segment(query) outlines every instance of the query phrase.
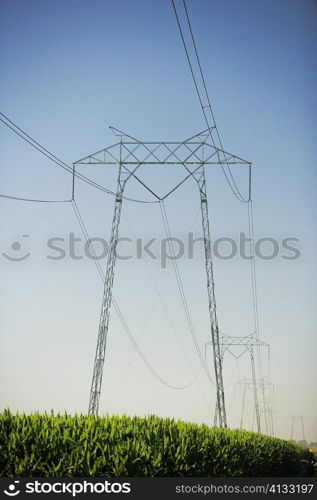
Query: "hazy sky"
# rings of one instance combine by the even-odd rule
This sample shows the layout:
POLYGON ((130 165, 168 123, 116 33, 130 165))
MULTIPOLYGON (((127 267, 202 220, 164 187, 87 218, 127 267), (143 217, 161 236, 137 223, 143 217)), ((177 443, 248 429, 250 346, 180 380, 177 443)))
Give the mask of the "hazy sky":
MULTIPOLYGON (((316 65, 316 2, 307 0, 187 0, 190 16, 224 148, 254 163, 253 188, 256 237, 274 237, 279 243, 286 237, 299 238, 300 259, 294 260, 276 259, 257 262, 260 338, 271 346, 271 374, 276 396, 274 416, 276 435, 290 438, 291 415, 304 416, 307 440, 317 440, 316 369, 316 269, 314 223, 316 188, 314 129, 316 65)), ((1 0, 0 5, 1 31, 1 55, 0 110, 68 164, 117 141, 107 126, 111 125, 143 140, 181 140, 205 129, 170 0, 1 0)), ((47 239, 54 237, 65 238, 64 250, 71 232, 82 236, 70 204, 32 204, 1 200, 1 407, 22 411, 45 410, 87 412, 103 285, 90 258, 48 260, 47 239), (31 256, 22 262, 10 262, 2 253, 16 257, 30 251, 31 256), (23 247, 18 251, 10 246, 19 241, 23 247)), ((114 293, 124 315, 141 348, 161 376, 173 385, 184 385, 199 371, 199 362, 185 322, 171 265, 162 271, 158 262, 148 259, 117 262, 114 293)), ((113 310, 111 316, 100 412, 139 414, 151 413, 211 424, 216 392, 200 373, 195 384, 183 391, 173 391, 161 385, 141 363, 113 310)), ((71 191, 71 177, 25 143, 1 123, 1 193, 43 199, 68 199, 71 191)), ((253 330, 250 272, 249 263, 238 257, 231 260, 215 259, 215 278, 220 331, 242 337, 253 330)), ((233 198, 218 167, 208 169, 208 190, 212 237, 236 237, 247 230, 247 208, 233 198)), ((210 339, 202 248, 193 260, 181 259, 179 266, 201 350, 210 339)), ((77 200, 91 236, 109 238, 114 198, 77 182, 77 200)), ((197 238, 201 235, 197 189, 189 181, 166 204, 173 234, 183 239, 192 230, 197 238)), ((120 230, 122 236, 165 237, 158 205, 140 205, 125 201, 120 230)), ((241 377, 250 377, 250 366, 246 356, 238 362, 227 354, 223 365, 229 426, 236 427, 241 421, 241 389, 235 384, 241 377)), ((171 167, 143 168, 142 176, 161 193, 180 175, 171 167)), ((112 190, 115 186, 115 166, 87 167, 80 170, 112 190)), ((148 195, 133 182, 126 191, 130 196, 148 199, 148 195)), ((247 395, 246 426, 252 428, 252 394, 247 395)), ((244 193, 247 189, 246 179, 238 169, 234 171, 244 193)), ((294 437, 301 440, 300 428, 296 425, 294 437)), ((82 253, 83 242, 77 243, 78 254, 82 253)))

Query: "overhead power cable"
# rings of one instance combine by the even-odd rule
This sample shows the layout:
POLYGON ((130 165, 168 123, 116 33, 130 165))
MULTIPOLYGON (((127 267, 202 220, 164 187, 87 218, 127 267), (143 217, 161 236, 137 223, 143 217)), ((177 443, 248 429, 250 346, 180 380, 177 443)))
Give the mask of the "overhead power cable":
POLYGON ((190 313, 179 269, 177 261, 173 244, 173 240, 171 236, 171 232, 164 201, 163 199, 160 203, 160 208, 165 232, 169 248, 172 258, 172 263, 182 304, 184 309, 185 315, 193 342, 198 356, 201 364, 210 382, 214 385, 214 381, 212 379, 200 349, 198 341, 195 332, 190 313))
POLYGON ((47 200, 39 199, 27 198, 15 196, 0 194, 0 197, 5 199, 9 199, 11 200, 27 202, 42 203, 65 203, 73 201, 71 199, 61 200, 47 200))
MULTIPOLYGON (((252 198, 251 197, 247 205, 248 211, 248 229, 250 241, 250 249, 251 257, 250 261, 251 281, 252 295, 253 311, 255 334, 257 340, 259 340, 259 324, 258 303, 257 280, 256 274, 255 255, 255 240, 254 229, 253 206, 252 198)), ((256 349, 258 364, 259 373, 259 377, 260 381, 264 382, 262 360, 260 348, 259 344, 257 344, 256 349)), ((261 389, 263 401, 264 418, 265 422, 266 430, 268 433, 267 409, 267 405, 265 393, 264 385, 265 384, 261 383, 261 389)))
POLYGON ((250 249, 251 257, 250 261, 251 273, 252 295, 253 308, 254 324, 255 334, 258 341, 259 339, 259 326, 258 303, 257 284, 255 262, 255 247, 254 234, 253 211, 253 207, 252 200, 250 200, 247 207, 248 209, 248 229, 250 241, 250 249))
MULTIPOLYGON (((187 388, 194 383, 198 376, 199 371, 191 381, 185 385, 181 386, 175 386, 169 383, 158 374, 144 354, 134 337, 113 295, 112 294, 112 299, 114 306, 115 310, 122 325, 125 331, 136 350, 139 356, 143 362, 147 367, 154 377, 167 387, 171 389, 178 390, 182 390, 187 388)), ((94 256, 94 262, 101 278, 104 284, 105 277, 102 269, 98 259, 95 252, 85 224, 77 204, 75 200, 72 200, 72 205, 74 212, 79 224, 87 244, 90 248, 94 256)))
MULTIPOLYGON (((203 72, 195 40, 190 20, 185 0, 183 0, 183 3, 189 28, 198 65, 205 93, 207 99, 208 105, 212 118, 217 137, 222 150, 224 150, 218 127, 217 126, 214 113, 212 108, 210 99, 203 72)), ((229 164, 226 162, 230 176, 237 193, 243 200, 245 202, 248 200, 244 199, 236 183, 230 168, 229 164)))
MULTIPOLYGON (((30 145, 38 151, 57 165, 63 169, 79 179, 95 188, 100 190, 116 198, 116 193, 102 186, 91 179, 82 174, 77 171, 74 171, 72 167, 63 161, 44 147, 36 140, 34 139, 21 128, 5 115, 0 111, 0 115, 6 119, 0 118, 0 121, 3 123, 15 133, 30 145)), ((158 203, 158 201, 154 201, 140 200, 124 196, 123 198, 129 201, 148 204, 149 203, 158 203)))
MULTIPOLYGON (((250 251, 251 257, 250 262, 251 280, 253 311, 255 334, 258 341, 260 336, 259 327, 258 295, 257 286, 256 266, 255 259, 255 245, 254 222, 253 208, 251 170, 250 170, 249 185, 249 199, 247 204, 248 214, 248 234, 250 241, 250 251)), ((269 425, 268 420, 268 410, 265 392, 262 359, 260 346, 259 347, 259 342, 256 347, 257 360, 258 362, 259 378, 261 382, 260 386, 263 400, 263 409, 266 432, 268 432, 269 425)), ((268 368, 268 376, 270 376, 270 365, 268 368)))
MULTIPOLYGON (((197 380, 198 389, 201 394, 203 400, 205 405, 208 412, 212 416, 213 411, 211 408, 209 403, 199 382, 198 376, 202 369, 200 366, 199 373, 195 372, 191 362, 187 355, 186 351, 182 343, 181 338, 173 321, 170 313, 157 284, 154 278, 149 265, 146 260, 142 259, 144 264, 150 277, 156 291, 163 310, 169 323, 175 337, 176 338, 182 352, 187 363, 189 369, 197 380)), ((122 212, 125 219, 130 228, 131 232, 135 239, 137 238, 132 226, 131 222, 128 217, 126 212, 123 208, 122 212)), ((194 224, 196 217, 193 222, 190 226, 190 230, 194 224)))
POLYGON ((173 8, 186 56, 200 105, 209 133, 214 148, 215 148, 219 162, 221 166, 223 173, 230 188, 235 197, 242 203, 245 203, 249 200, 242 195, 236 183, 225 155, 223 152, 223 160, 221 160, 220 155, 219 148, 217 148, 212 131, 214 128, 222 151, 223 147, 219 132, 217 127, 208 92, 203 73, 191 24, 185 1, 183 1, 186 17, 190 32, 196 58, 205 93, 206 100, 208 104, 205 105, 199 88, 189 53, 179 18, 174 0, 170 0, 172 1, 173 8), (207 116, 206 109, 210 110, 213 123, 211 125, 207 116), (223 163, 225 163, 229 173, 228 175, 224 167, 223 163))
MULTIPOLYGON (((60 167, 67 171, 73 175, 73 170, 72 168, 50 152, 27 134, 14 124, 14 126, 18 129, 16 130, 4 120, 1 117, 0 120, 2 122, 25 141, 38 151, 60 167), (21 133, 18 130, 20 130, 23 132, 21 133)), ((108 194, 115 195, 112 191, 108 190, 90 179, 75 171, 75 176, 91 185, 96 188, 108 193, 108 194)), ((3 113, 0 112, 0 114, 4 116, 3 113)), ((12 123, 11 120, 7 119, 12 123)))

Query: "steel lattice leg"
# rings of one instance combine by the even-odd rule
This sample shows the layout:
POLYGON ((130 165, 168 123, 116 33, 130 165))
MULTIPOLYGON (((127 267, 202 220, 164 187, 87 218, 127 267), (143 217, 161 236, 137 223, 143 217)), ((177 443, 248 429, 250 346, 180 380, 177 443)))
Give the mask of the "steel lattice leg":
POLYGON ((254 404, 256 417, 257 425, 257 429, 260 434, 261 431, 261 423, 260 412, 259 407, 257 390, 255 366, 253 349, 251 346, 250 351, 251 362, 252 372, 253 392, 254 398, 254 404))
POLYGON ((112 289, 114 278, 114 270, 116 259, 116 249, 122 205, 122 197, 125 183, 122 179, 120 167, 118 182, 117 196, 115 202, 112 224, 111 234, 105 279, 104 286, 104 290, 101 313, 99 327, 96 352, 95 358, 93 375, 91 387, 88 415, 97 415, 98 413, 103 373, 107 338, 112 297, 112 289))
POLYGON ((215 417, 215 421, 218 420, 219 427, 227 427, 223 379, 222 370, 222 356, 220 346, 218 324, 216 310, 215 289, 213 273, 213 268, 211 248, 210 232, 208 210, 205 174, 204 167, 203 168, 194 174, 193 174, 198 184, 199 188, 201 205, 202 223, 204 240, 205 256, 205 263, 207 279, 207 290, 208 294, 209 310, 211 333, 213 352, 215 379, 216 379, 217 401, 217 409, 215 417))

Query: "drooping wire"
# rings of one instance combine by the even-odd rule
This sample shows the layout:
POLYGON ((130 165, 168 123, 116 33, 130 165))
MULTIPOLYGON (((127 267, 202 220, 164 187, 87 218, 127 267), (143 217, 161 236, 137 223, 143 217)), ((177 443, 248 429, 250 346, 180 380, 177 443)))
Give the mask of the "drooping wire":
MULTIPOLYGON (((257 281, 255 257, 255 244, 254 221, 253 210, 252 187, 252 173, 251 166, 249 166, 249 194, 247 206, 248 220, 248 233, 250 244, 250 258, 251 287, 252 293, 253 315, 255 334, 256 339, 259 341, 259 322, 258 301, 257 281)), ((258 363, 259 379, 263 402, 263 409, 266 432, 268 432, 267 409, 266 397, 265 393, 263 371, 262 359, 260 346, 258 341, 256 347, 256 354, 258 363)))
MULTIPOLYGON (((255 259, 255 241, 254 228, 253 205, 251 193, 250 189, 250 198, 247 204, 248 212, 248 228, 250 244, 250 261, 251 283, 252 294, 253 312, 255 335, 257 340, 259 340, 259 323, 258 302, 257 281, 255 259)), ((258 342, 256 348, 256 349, 260 382, 260 386, 262 395, 263 403, 263 410, 266 432, 268 432, 267 409, 266 399, 264 386, 264 382, 262 360, 260 347, 258 342)))
MULTIPOLYGON (((31 140, 28 139, 29 136, 22 131, 22 135, 21 133, 20 133, 2 119, 0 117, 0 121, 2 122, 25 141, 38 151, 60 167, 67 171, 73 175, 73 172, 70 166, 65 163, 47 150, 38 143, 38 142, 31 138, 31 140), (40 147, 36 146, 37 143, 40 147)), ((96 188, 106 192, 111 195, 116 195, 111 191, 106 189, 96 183, 90 179, 77 172, 76 171, 75 176, 91 185, 96 188)), ((21 129, 17 126, 18 130, 21 129)))
POLYGON ((183 285, 178 266, 172 239, 171 234, 170 227, 165 207, 164 200, 161 200, 160 205, 161 214, 170 253, 172 257, 172 263, 180 296, 183 307, 191 336, 198 356, 201 364, 206 374, 209 381, 215 386, 214 382, 212 379, 200 349, 198 341, 195 332, 190 313, 183 285))
MULTIPOLYGON (((164 311, 167 319, 176 338, 189 368, 196 379, 199 391, 201 395, 205 405, 208 412, 212 417, 213 411, 210 406, 210 404, 205 395, 199 382, 198 376, 202 369, 200 368, 199 372, 195 374, 192 364, 189 359, 181 341, 180 335, 179 335, 176 327, 171 317, 171 315, 154 278, 149 266, 147 262, 143 258, 143 261, 147 269, 149 275, 152 281, 158 296, 159 300, 164 311)), ((133 236, 136 238, 136 236, 134 232, 130 221, 127 215, 125 210, 123 208, 122 213, 124 218, 129 226, 133 236)), ((199 210, 190 226, 189 232, 191 230, 200 211, 200 207, 199 210)))
POLYGON ((251 276, 252 294, 253 310, 254 322, 254 326, 255 334, 258 341, 259 339, 259 322, 258 305, 257 282, 256 276, 255 257, 254 227, 253 216, 253 207, 252 200, 250 200, 247 205, 248 211, 248 229, 250 241, 251 259, 250 260, 251 276))
MULTIPOLYGON (((90 185, 95 188, 100 190, 114 197, 116 196, 116 193, 102 186, 94 181, 88 177, 78 172, 79 171, 73 172, 72 168, 67 164, 59 158, 44 147, 36 140, 34 139, 21 128, 5 115, 0 111, 0 115, 4 117, 5 119, 0 118, 0 121, 4 124, 25 141, 34 148, 53 162, 66 171, 70 173, 82 181, 90 185), (6 119, 9 123, 5 122, 6 119)), ((138 203, 143 203, 147 204, 158 203, 157 201, 140 200, 128 197, 122 197, 126 200, 138 203)))
MULTIPOLYGON (((156 282, 150 269, 148 264, 144 258, 143 261, 146 267, 157 294, 157 296, 160 302, 173 332, 176 338, 190 369, 194 374, 193 368, 189 360, 185 350, 182 343, 176 327, 172 319, 169 311, 156 282)), ((136 235, 133 231, 130 220, 124 210, 122 210, 123 215, 129 226, 135 239, 136 239, 136 235)))
POLYGON ((186 384, 182 386, 175 386, 165 381, 155 370, 147 359, 138 345, 125 320, 119 308, 118 307, 117 302, 113 298, 114 307, 121 322, 127 334, 135 348, 141 359, 155 378, 168 388, 176 390, 182 390, 186 389, 192 385, 195 381, 198 375, 198 374, 191 380, 186 384))
MULTIPOLYGON (((26 133, 11 120, 2 113, 0 112, 16 129, 11 126, 2 119, 0 117, 0 121, 2 122, 25 141, 53 162, 76 177, 109 194, 116 196, 116 193, 106 189, 96 183, 90 179, 75 171, 68 165, 51 153, 38 142, 26 133)), ((174 386, 166 382, 153 368, 146 358, 136 342, 114 298, 113 299, 114 307, 123 326, 130 339, 137 351, 139 355, 154 376, 167 387, 177 390, 188 388, 196 379, 199 373, 187 384, 180 387, 174 386)), ((88 244, 90 245, 89 237, 85 225, 74 198, 64 201, 71 201, 77 219, 88 244)), ((104 281, 104 276, 97 258, 93 259, 103 281, 104 281)), ((122 198, 132 201, 143 203, 156 203, 159 201, 151 201, 137 200, 126 197, 122 198)), ((32 200, 36 201, 40 202, 40 200, 32 200)), ((93 247, 91 247, 93 252, 94 253, 93 247)), ((26 198, 24 201, 28 201, 26 198)))
POLYGON ((236 183, 227 160, 226 156, 223 151, 223 147, 219 132, 216 123, 204 77, 192 29, 189 16, 185 2, 185 0, 183 0, 184 7, 194 49, 198 65, 204 88, 208 105, 204 105, 202 97, 198 85, 183 32, 177 11, 174 0, 171 0, 178 27, 188 63, 202 112, 207 125, 208 131, 217 155, 222 171, 231 190, 234 195, 241 203, 245 203, 248 201, 241 193, 236 183), (213 129, 215 129, 223 155, 225 163, 229 173, 229 177, 226 172, 223 163, 221 160, 219 150, 216 145, 212 132, 213 129), (206 112, 206 108, 209 108, 212 118, 214 124, 210 125, 206 112))
MULTIPOLYGON (((94 261, 102 281, 104 282, 105 277, 93 247, 84 222, 76 202, 74 198, 66 200, 47 200, 31 199, 12 196, 0 194, 0 197, 17 201, 23 201, 43 203, 48 203, 71 202, 76 217, 87 243, 90 247, 94 256, 94 261)), ((119 307, 114 297, 112 297, 114 307, 121 322, 125 330, 139 355, 153 375, 163 384, 171 389, 180 390, 188 388, 198 377, 199 373, 187 384, 183 386, 175 386, 167 382, 156 372, 139 347, 131 332, 119 307)), ((43 154, 44 154, 40 149, 36 148, 43 154)), ((9 128, 16 132, 12 127, 9 128)), ((44 155, 51 159, 48 155, 44 155)), ((26 140, 22 135, 20 136, 26 140)), ((0 120, 5 123, 1 118, 0 120)))
MULTIPOLYGON (((224 149, 223 146, 218 127, 217 126, 214 113, 212 108, 210 99, 203 72, 195 40, 190 20, 185 0, 183 0, 183 3, 189 28, 198 65, 205 92, 208 104, 209 109, 211 114, 214 126, 218 139, 220 145, 222 150, 224 149)), ((237 193, 243 200, 245 202, 248 200, 244 199, 236 183, 229 165, 226 161, 230 176, 237 193)))
MULTIPOLYGON (((113 295, 112 294, 112 299, 114 306, 115 310, 122 325, 125 331, 137 352, 143 362, 155 378, 168 388, 176 390, 182 390, 187 388, 194 383, 199 373, 188 383, 182 386, 175 386, 169 383, 160 376, 148 360, 139 346, 132 333, 113 295)), ((105 276, 95 252, 85 224, 77 204, 76 200, 72 200, 72 205, 74 212, 79 224, 87 244, 90 248, 94 257, 94 262, 101 278, 104 284, 105 276)))
MULTIPOLYGON (((127 375, 129 369, 132 363, 137 352, 133 345, 131 344, 130 350, 126 359, 126 360, 121 368, 118 376, 116 380, 113 385, 113 387, 108 399, 108 405, 109 407, 114 404, 114 402, 120 394, 119 393, 120 388, 122 385, 127 375)), ((158 299, 158 295, 154 300, 135 338, 138 344, 140 344, 141 339, 143 336, 145 330, 149 323, 150 318, 156 306, 158 299)))
POLYGON ((27 198, 15 196, 0 194, 0 197, 6 199, 10 199, 10 200, 27 202, 42 203, 65 203, 73 201, 71 199, 61 200, 49 200, 37 199, 27 198))

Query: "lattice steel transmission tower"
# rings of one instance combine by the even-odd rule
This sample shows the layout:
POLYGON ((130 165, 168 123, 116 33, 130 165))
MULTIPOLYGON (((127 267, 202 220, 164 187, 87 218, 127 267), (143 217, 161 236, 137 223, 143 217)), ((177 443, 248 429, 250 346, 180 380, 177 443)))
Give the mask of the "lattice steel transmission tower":
MULTIPOLYGON (((219 338, 221 362, 223 365, 223 360, 226 350, 235 358, 238 359, 248 352, 250 356, 252 378, 252 382, 255 412, 258 432, 261 433, 261 420, 260 407, 258 398, 257 380, 254 353, 254 348, 268 348, 268 361, 270 357, 270 346, 257 338, 254 334, 249 334, 245 336, 232 336, 222 333, 219 338)), ((214 425, 217 426, 219 422, 219 416, 218 401, 216 404, 214 420, 214 425)), ((212 343, 208 342, 206 347, 212 343)))
POLYGON ((114 165, 118 167, 117 191, 115 200, 104 288, 95 359, 89 405, 89 414, 98 414, 109 322, 116 257, 116 244, 118 237, 122 203, 124 199, 124 191, 127 183, 132 177, 143 186, 157 201, 162 202, 171 195, 188 179, 194 179, 198 187, 200 198, 203 234, 204 238, 205 264, 207 279, 207 288, 211 338, 216 386, 216 397, 219 416, 218 421, 221 427, 227 427, 224 390, 222 372, 222 359, 220 347, 216 305, 208 210, 205 171, 206 166, 219 164, 225 169, 231 164, 242 164, 251 169, 251 163, 241 158, 215 146, 210 139, 210 130, 206 130, 181 142, 170 141, 148 142, 141 141, 110 126, 119 140, 116 144, 100 150, 73 163, 74 173, 78 164, 114 165), (137 175, 137 171, 141 165, 158 165, 171 166, 185 169, 187 175, 161 198, 137 175))
POLYGON ((294 441, 294 434, 295 424, 298 423, 301 428, 302 434, 302 440, 305 441, 306 441, 305 437, 304 424, 304 417, 302 416, 292 416, 291 419, 292 423, 291 424, 291 441, 294 441))
MULTIPOLYGON (((258 410, 260 417, 260 419, 263 414, 265 421, 266 432, 271 436, 274 436, 273 410, 274 402, 274 385, 270 382, 263 379, 250 379, 244 378, 235 384, 242 386, 243 390, 241 413, 240 427, 242 430, 244 420, 246 397, 248 392, 252 392, 253 398, 255 393, 264 391, 263 407, 258 402, 258 410)), ((257 417, 257 413, 255 416, 257 417)))

